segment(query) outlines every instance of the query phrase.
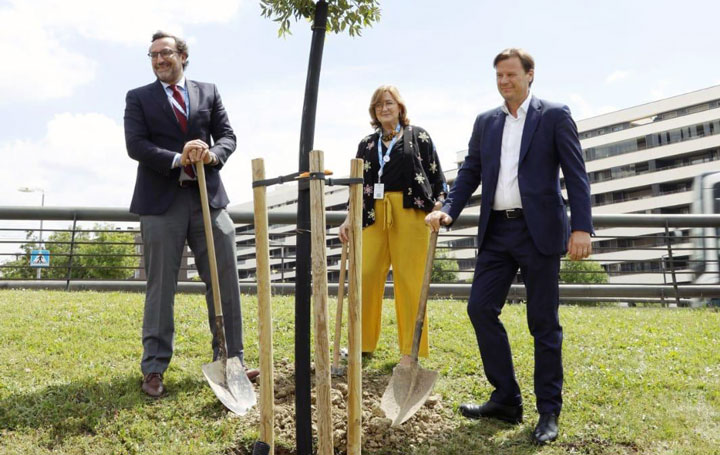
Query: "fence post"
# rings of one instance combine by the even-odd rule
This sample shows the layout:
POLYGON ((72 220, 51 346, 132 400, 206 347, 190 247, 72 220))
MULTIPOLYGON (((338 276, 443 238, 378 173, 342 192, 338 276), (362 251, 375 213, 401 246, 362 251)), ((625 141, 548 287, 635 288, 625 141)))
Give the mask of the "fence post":
POLYGON ((668 221, 666 219, 665 224, 665 234, 667 245, 669 262, 675 296, 677 306, 680 307, 681 306, 678 287, 676 276, 675 267, 672 251, 671 240, 668 221))
MULTIPOLYGON (((660 262, 663 279, 663 285, 667 285, 666 272, 667 258, 664 254, 660 259, 660 262)), ((664 289, 662 290, 661 291, 661 305, 663 306, 667 306, 667 304, 665 298, 665 293, 664 289)))
POLYGON ((71 237, 70 249, 69 253, 67 273, 66 280, 66 286, 65 290, 69 291, 70 284, 72 271, 73 253, 74 253, 75 239, 77 220, 77 215, 76 211, 73 215, 73 221, 71 237))

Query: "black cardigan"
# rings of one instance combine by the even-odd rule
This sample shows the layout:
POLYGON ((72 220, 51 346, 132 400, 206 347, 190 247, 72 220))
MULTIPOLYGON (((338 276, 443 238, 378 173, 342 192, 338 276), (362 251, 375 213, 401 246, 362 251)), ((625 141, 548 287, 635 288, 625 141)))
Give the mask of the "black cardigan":
MULTIPOLYGON (((411 125, 404 128, 402 150, 393 150, 392 154, 402 152, 403 167, 404 171, 403 176, 403 208, 418 209, 427 212, 431 212, 436 200, 443 199, 447 192, 447 185, 435 147, 429 135, 423 128, 411 125)), ((364 160, 363 211, 363 228, 373 224, 375 220, 373 190, 374 185, 378 180, 379 163, 378 158, 378 146, 379 134, 377 132, 366 137, 360 141, 356 157, 364 160)))

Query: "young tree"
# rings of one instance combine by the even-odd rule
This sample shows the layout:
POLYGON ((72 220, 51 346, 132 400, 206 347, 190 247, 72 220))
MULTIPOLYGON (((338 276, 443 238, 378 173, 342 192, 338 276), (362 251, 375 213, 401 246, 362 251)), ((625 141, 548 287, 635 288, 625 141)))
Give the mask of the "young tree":
MULTIPOLYGON (((307 172, 309 168, 309 152, 313 149, 317 101, 323 49, 326 29, 338 33, 347 29, 351 36, 359 34, 361 28, 379 20, 380 12, 377 0, 319 0, 316 4, 311 0, 260 0, 262 15, 280 23, 279 37, 289 33, 289 18, 312 20, 312 36, 300 133, 299 162, 299 172, 307 172)), ((299 184, 297 211, 297 255, 295 285, 295 358, 296 422, 297 454, 302 455, 312 454, 312 420, 310 402, 310 285, 311 281, 310 260, 311 256, 310 239, 310 215, 309 186, 299 184)))
MULTIPOLYGON (((360 36, 362 28, 369 27, 380 19, 379 0, 328 0, 327 31, 341 33, 347 29, 350 36, 360 36)), ((311 21, 315 13, 316 3, 311 0, 260 0, 261 11, 262 16, 269 18, 280 24, 277 36, 283 36, 290 33, 290 19, 298 20, 303 19, 311 21)))

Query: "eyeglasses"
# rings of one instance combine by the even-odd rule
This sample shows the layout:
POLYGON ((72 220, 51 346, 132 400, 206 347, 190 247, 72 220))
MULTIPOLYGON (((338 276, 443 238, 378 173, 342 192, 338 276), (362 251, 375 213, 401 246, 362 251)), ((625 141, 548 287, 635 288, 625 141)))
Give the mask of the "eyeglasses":
POLYGON ((149 59, 157 59, 158 56, 162 56, 165 60, 166 59, 170 57, 174 54, 180 52, 170 49, 164 49, 158 52, 148 52, 147 56, 151 58, 149 59))
POLYGON ((385 107, 391 108, 396 105, 395 101, 387 100, 383 102, 379 102, 375 104, 375 109, 377 110, 381 110, 385 107))

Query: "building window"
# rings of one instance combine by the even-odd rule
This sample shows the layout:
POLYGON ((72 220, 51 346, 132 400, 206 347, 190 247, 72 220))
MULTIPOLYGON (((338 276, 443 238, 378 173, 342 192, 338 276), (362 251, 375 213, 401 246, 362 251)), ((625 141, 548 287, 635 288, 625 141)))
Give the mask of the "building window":
POLYGON ((592 130, 584 131, 579 134, 581 139, 585 139, 640 126, 650 123, 679 117, 705 111, 711 109, 715 109, 720 107, 720 99, 711 101, 688 107, 681 108, 677 110, 660 113, 653 117, 649 117, 632 121, 621 124, 606 126, 592 130))

